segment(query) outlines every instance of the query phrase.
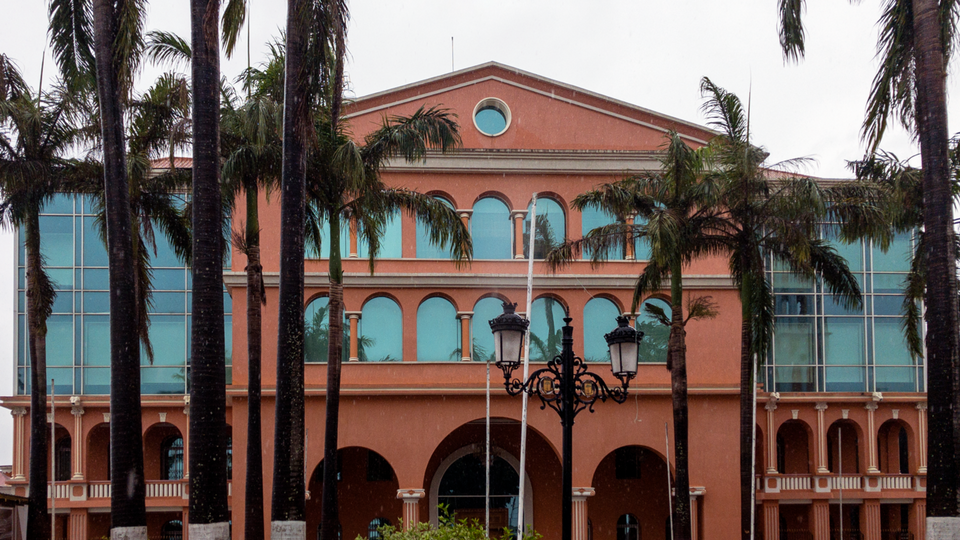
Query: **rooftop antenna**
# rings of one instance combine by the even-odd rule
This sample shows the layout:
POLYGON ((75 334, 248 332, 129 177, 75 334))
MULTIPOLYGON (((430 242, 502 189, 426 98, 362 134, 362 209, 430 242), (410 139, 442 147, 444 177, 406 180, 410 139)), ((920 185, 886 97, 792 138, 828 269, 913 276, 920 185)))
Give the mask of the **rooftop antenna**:
POLYGON ((455 37, 451 36, 451 72, 455 71, 454 64, 454 38, 455 37))

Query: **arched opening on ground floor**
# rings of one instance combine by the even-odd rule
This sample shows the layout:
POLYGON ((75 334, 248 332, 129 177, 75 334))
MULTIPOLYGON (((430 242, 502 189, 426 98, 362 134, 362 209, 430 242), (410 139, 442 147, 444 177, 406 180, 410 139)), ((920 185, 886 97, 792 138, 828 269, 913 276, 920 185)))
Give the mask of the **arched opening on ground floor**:
MULTIPOLYGON (((340 523, 340 538, 353 539, 359 536, 376 539, 376 527, 387 525, 399 526, 403 502, 397 499, 398 482, 394 469, 386 459, 376 452, 362 447, 348 447, 339 450, 337 454, 338 469, 337 473, 338 481, 337 492, 340 523)), ((319 538, 322 514, 323 480, 323 460, 314 469, 307 487, 309 495, 306 505, 307 539, 319 538)))
MULTIPOLYGON (((481 418, 464 424, 454 430, 438 445, 429 462, 423 484, 427 492, 421 506, 421 520, 429 519, 430 523, 437 524, 439 516, 438 505, 448 506, 458 519, 476 519, 483 526, 487 515, 486 480, 486 431, 485 420, 481 418)), ((489 500, 491 536, 498 536, 505 526, 516 530, 519 513, 520 423, 513 418, 491 417, 490 496, 489 500)), ((537 430, 528 426, 523 522, 526 527, 533 527, 544 536, 559 535, 559 520, 550 519, 560 513, 561 466, 555 450, 537 430)))
POLYGON ((592 482, 596 494, 588 499, 588 511, 593 540, 662 540, 671 538, 669 533, 668 466, 660 454, 646 447, 632 445, 618 448, 606 455, 597 467, 592 482))

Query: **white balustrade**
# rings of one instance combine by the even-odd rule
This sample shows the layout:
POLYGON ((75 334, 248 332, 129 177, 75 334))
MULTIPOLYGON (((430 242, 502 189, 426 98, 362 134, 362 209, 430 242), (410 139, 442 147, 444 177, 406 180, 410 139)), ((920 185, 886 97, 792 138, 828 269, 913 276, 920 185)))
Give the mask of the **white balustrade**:
MULTIPOLYGON (((70 497, 70 486, 66 484, 61 484, 57 483, 55 486, 56 499, 65 499, 70 497)), ((47 488, 47 498, 49 499, 53 491, 51 486, 48 483, 47 488)))
POLYGON ((908 490, 912 489, 912 477, 908 475, 890 475, 880 477, 880 486, 882 490, 908 490))
POLYGON ((107 482, 108 483, 91 483, 89 486, 89 498, 94 499, 107 498, 111 498, 111 483, 107 482))
POLYGON ((799 475, 789 476, 785 475, 781 477, 781 491, 800 490, 811 490, 811 477, 808 475, 799 475))
POLYGON ((167 497, 182 497, 183 489, 183 484, 179 481, 147 481, 146 498, 167 497))
POLYGON ((832 490, 837 490, 841 489, 846 490, 859 490, 861 487, 861 476, 835 476, 830 478, 830 486, 832 490))

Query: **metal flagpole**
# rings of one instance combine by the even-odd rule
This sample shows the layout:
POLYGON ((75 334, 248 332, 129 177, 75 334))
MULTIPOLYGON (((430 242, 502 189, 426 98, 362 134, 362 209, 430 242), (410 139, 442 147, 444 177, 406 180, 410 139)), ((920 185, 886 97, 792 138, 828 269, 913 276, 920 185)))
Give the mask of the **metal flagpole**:
POLYGON ((666 453, 667 461, 666 466, 667 470, 668 492, 667 490, 668 498, 669 521, 670 525, 670 538, 673 538, 673 531, 674 527, 672 509, 672 487, 670 469, 670 449, 668 425, 665 421, 665 429, 666 453))
POLYGON ((491 430, 490 413, 491 395, 490 372, 490 360, 488 356, 486 363, 486 414, 485 418, 486 430, 485 471, 485 529, 486 535, 489 539, 490 533, 490 482, 491 448, 491 430))
POLYGON ((51 389, 50 393, 51 401, 51 446, 50 444, 51 455, 51 538, 55 538, 56 500, 55 482, 56 480, 56 449, 55 428, 56 424, 55 415, 55 380, 51 378, 51 389))
MULTIPOLYGON (((524 530, 525 463, 526 453, 528 394, 523 391, 522 398, 521 439, 518 502, 517 531, 518 536, 522 535, 524 530)), ((533 269, 536 223, 536 209, 537 193, 533 193, 530 214, 530 223, 528 249, 528 270, 526 308, 526 315, 528 320, 532 319, 532 301, 533 269)), ((528 334, 524 342, 524 359, 523 382, 529 378, 530 332, 528 326, 528 334)), ((563 494, 568 497, 571 494, 563 494)))

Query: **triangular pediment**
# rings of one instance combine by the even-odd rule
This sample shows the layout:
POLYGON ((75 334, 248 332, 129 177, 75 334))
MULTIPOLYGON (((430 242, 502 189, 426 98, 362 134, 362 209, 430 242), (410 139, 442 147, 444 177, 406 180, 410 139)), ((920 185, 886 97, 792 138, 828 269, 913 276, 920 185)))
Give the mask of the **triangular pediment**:
POLYGON ((646 152, 660 150, 666 132, 677 131, 693 146, 701 146, 716 134, 708 128, 504 65, 491 62, 356 99, 348 104, 346 117, 355 135, 360 136, 378 127, 385 115, 404 115, 412 113, 422 106, 441 106, 455 112, 459 118, 464 149, 572 151, 608 151, 646 152), (510 123, 501 134, 494 136, 485 135, 474 122, 474 112, 488 103, 503 104, 510 123))

